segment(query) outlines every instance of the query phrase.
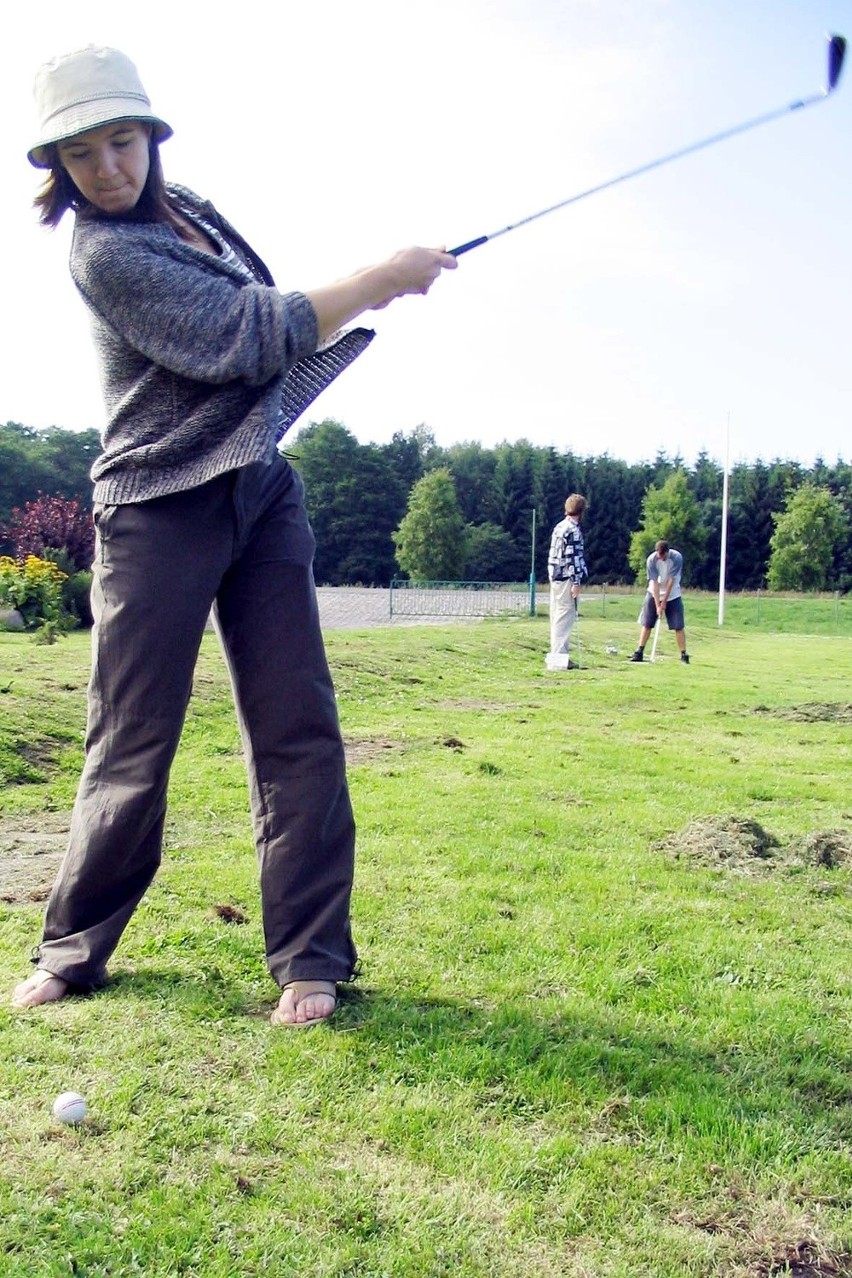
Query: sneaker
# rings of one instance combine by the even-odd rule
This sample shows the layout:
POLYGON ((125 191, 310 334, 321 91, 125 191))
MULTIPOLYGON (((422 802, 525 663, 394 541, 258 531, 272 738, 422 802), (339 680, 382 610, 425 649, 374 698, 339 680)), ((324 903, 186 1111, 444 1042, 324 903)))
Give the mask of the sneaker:
POLYGON ((680 660, 684 663, 689 664, 690 659, 688 654, 684 651, 681 655, 680 660))
POLYGON ((629 659, 630 662, 643 662, 643 649, 636 649, 629 659))

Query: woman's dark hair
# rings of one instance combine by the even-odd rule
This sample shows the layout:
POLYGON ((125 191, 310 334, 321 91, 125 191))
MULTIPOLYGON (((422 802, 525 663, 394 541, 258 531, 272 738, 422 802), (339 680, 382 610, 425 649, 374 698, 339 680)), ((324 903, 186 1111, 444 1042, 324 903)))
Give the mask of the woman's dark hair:
MULTIPOLYGON (((61 163, 56 143, 46 147, 49 163, 49 173, 43 187, 34 200, 41 224, 53 228, 69 209, 82 216, 102 216, 81 194, 61 163)), ((186 234, 186 229, 176 212, 174 203, 165 185, 157 140, 152 136, 149 141, 149 173, 143 190, 135 206, 126 213, 113 215, 112 220, 139 223, 164 223, 171 226, 183 238, 186 234)))

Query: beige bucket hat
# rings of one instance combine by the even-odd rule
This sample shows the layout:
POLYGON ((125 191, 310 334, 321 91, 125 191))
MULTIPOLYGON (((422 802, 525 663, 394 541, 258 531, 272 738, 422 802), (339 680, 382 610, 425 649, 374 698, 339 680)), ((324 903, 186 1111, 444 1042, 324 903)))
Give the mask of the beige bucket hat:
POLYGON ((161 141, 173 135, 171 127, 154 114, 134 64, 127 56, 115 49, 90 45, 81 50, 57 57, 43 65, 37 72, 34 89, 40 131, 38 139, 28 152, 29 161, 37 168, 50 167, 46 147, 84 131, 123 119, 143 120, 152 123, 155 138, 161 141))

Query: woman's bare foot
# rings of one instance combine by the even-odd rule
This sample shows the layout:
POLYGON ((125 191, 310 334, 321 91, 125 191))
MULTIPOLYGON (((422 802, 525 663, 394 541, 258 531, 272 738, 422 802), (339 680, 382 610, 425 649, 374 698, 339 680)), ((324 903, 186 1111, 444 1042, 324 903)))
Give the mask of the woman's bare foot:
POLYGON ((319 1024, 329 1019, 335 1011, 337 1003, 336 987, 334 982, 324 981, 297 980, 284 985, 278 1006, 271 1015, 272 1024, 293 1028, 305 1028, 319 1024))
POLYGON ((13 992, 12 1005, 21 1009, 61 1000, 67 992, 70 983, 45 969, 37 968, 31 977, 17 986, 13 992))

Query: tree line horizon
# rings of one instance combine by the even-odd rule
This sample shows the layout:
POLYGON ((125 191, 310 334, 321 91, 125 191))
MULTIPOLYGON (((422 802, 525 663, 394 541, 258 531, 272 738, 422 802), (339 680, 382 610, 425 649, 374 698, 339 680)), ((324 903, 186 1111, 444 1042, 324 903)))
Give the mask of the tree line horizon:
MULTIPOLYGON (((702 451, 693 465, 659 451, 653 461, 629 463, 604 454, 584 456, 519 440, 488 448, 473 440, 440 447, 426 425, 395 433, 387 444, 361 443, 339 420, 311 421, 284 439, 282 450, 304 480, 308 511, 317 541, 315 575, 318 585, 388 586, 394 577, 414 576, 485 581, 546 581, 551 528, 562 518, 567 494, 578 491, 588 499, 584 530, 590 584, 625 584, 644 579, 644 556, 660 536, 684 552, 686 584, 699 590, 719 588, 724 468, 702 451), (452 572, 411 571, 411 563, 448 565, 452 572)), ((726 588, 733 591, 774 588, 850 590, 852 582, 852 465, 841 458, 831 465, 818 458, 813 466, 777 459, 733 464, 729 473, 726 567, 726 588)), ((36 429, 10 421, 0 428, 0 531, 13 515, 41 495, 76 499, 84 510, 91 511, 90 467, 102 448, 97 430, 36 429)), ((12 553, 10 542, 0 533, 0 554, 12 553)))

